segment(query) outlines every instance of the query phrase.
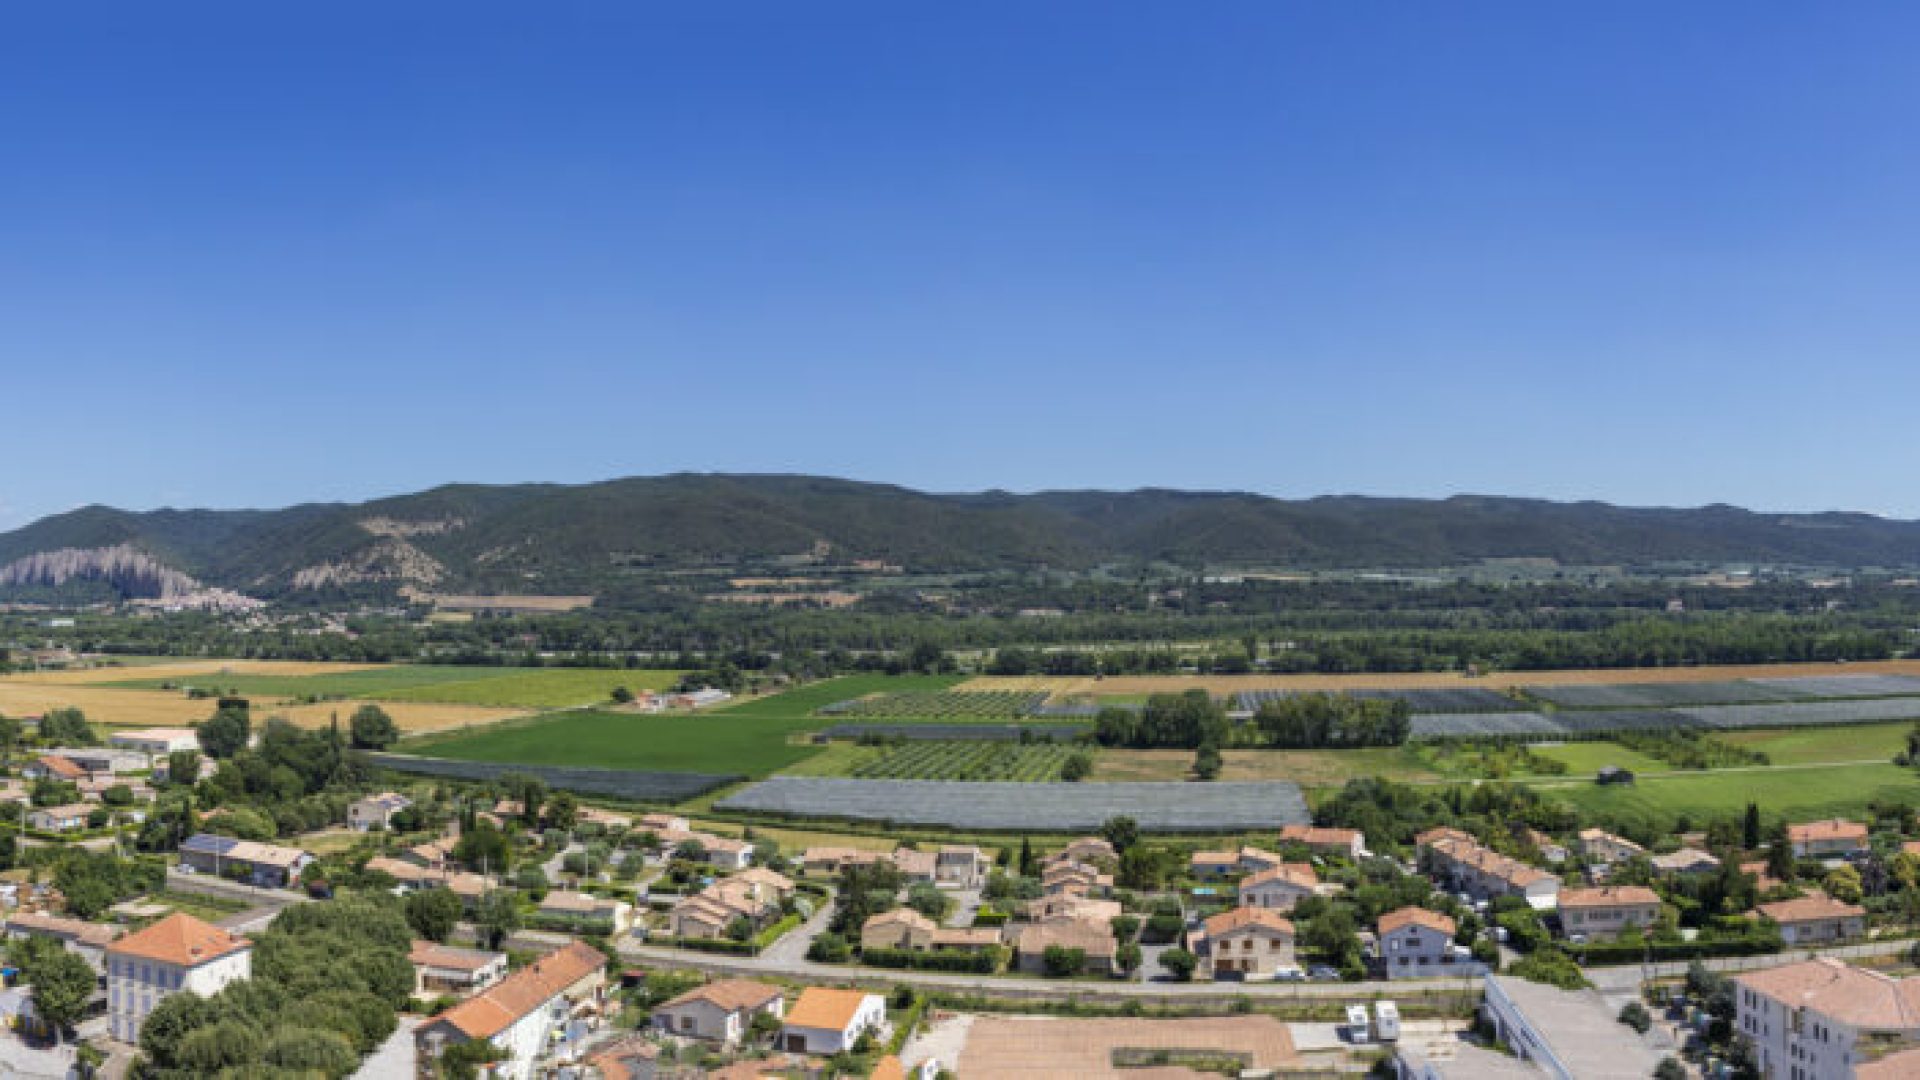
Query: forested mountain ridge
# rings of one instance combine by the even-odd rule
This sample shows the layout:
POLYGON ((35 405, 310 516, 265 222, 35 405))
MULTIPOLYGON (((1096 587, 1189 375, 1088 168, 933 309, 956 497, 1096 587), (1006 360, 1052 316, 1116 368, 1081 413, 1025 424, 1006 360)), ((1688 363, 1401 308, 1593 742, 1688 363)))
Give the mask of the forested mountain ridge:
POLYGON ((915 571, 965 571, 1161 560, 1211 566, 1434 567, 1494 558, 1544 558, 1582 565, 1744 561, 1842 566, 1920 566, 1920 524, 1852 513, 1768 514, 1727 507, 1652 509, 1476 496, 1431 500, 1337 496, 1288 501, 1249 493, 1163 490, 939 494, 880 484, 796 475, 677 474, 576 485, 455 485, 357 504, 306 504, 275 510, 130 512, 92 505, 0 535, 0 591, 57 584, 50 575, 86 570, 124 595, 150 595, 175 574, 209 585, 269 596, 301 589, 357 584, 430 586, 440 590, 586 592, 636 569, 877 560, 915 571))

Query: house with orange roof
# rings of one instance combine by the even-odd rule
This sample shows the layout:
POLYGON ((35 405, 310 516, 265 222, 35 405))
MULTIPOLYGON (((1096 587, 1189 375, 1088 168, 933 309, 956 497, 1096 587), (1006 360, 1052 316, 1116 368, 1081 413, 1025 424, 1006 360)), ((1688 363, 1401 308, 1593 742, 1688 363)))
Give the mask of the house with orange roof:
POLYGON ((596 1048, 586 1062, 601 1080, 646 1080, 654 1075, 661 1046, 641 1036, 631 1035, 609 1044, 596 1048))
POLYGON ((1558 877, 1490 849, 1456 829, 1434 829, 1422 834, 1417 842, 1421 868, 1445 889, 1467 893, 1478 900, 1517 895, 1537 905, 1549 905, 1560 890, 1561 882, 1558 877))
POLYGON ((1867 854, 1869 828, 1864 824, 1837 818, 1788 826, 1787 835, 1795 858, 1850 858, 1867 854))
POLYGON ((1655 891, 1645 886, 1607 886, 1561 890, 1558 901, 1563 935, 1570 939, 1578 937, 1594 941, 1608 941, 1616 939, 1629 928, 1645 929, 1658 920, 1663 901, 1655 891))
POLYGON ((1196 851, 1190 856, 1188 872, 1195 879, 1221 879, 1240 873, 1239 856, 1237 852, 1227 851, 1196 851))
POLYGON ((872 1032, 877 1039, 887 1032, 885 1000, 882 996, 846 989, 811 986, 805 989, 787 1014, 779 1039, 779 1046, 790 1053, 830 1055, 852 1048, 863 1033, 872 1032))
POLYGON ((1783 943, 1788 946, 1846 940, 1865 936, 1867 912, 1860 906, 1844 903, 1823 892, 1816 892, 1798 898, 1760 905, 1755 909, 1757 916, 1775 924, 1779 928, 1783 943))
POLYGON ((58 755, 44 755, 21 768, 21 776, 28 780, 50 779, 63 782, 76 783, 90 775, 87 771, 66 757, 58 755))
POLYGON ((1203 921, 1200 933, 1190 936, 1189 948, 1202 958, 1207 971, 1215 980, 1223 977, 1250 980, 1271 979, 1278 970, 1295 967, 1295 927, 1290 921, 1273 911, 1264 908, 1240 907, 1213 916, 1203 921))
POLYGON ((1315 895, 1321 881, 1311 864, 1291 863, 1285 864, 1250 875, 1241 881, 1238 888, 1238 899, 1241 906, 1288 912, 1302 899, 1315 895))
POLYGON ((510 1080, 529 1080, 545 1053, 552 1033, 581 1010, 600 1006, 603 993, 606 956, 577 940, 508 975, 500 982, 422 1024, 415 1032, 416 1053, 422 1063, 436 1059, 450 1046, 477 1040, 488 1041, 501 1052, 501 1059, 491 1065, 493 1076, 510 1080))
POLYGON ((1316 854, 1328 854, 1359 858, 1366 853, 1364 834, 1357 829, 1300 825, 1286 825, 1279 830, 1279 839, 1282 844, 1291 843, 1303 844, 1316 854))
POLYGON ((690 990, 653 1009, 652 1022, 656 1029, 685 1037, 710 1040, 731 1046, 748 1034, 755 1016, 765 1014, 781 1020, 784 1016, 784 1000, 778 987, 749 980, 728 979, 715 981, 690 990))
MULTIPOLYGON (((1865 1063, 1915 1061, 1909 1048, 1920 1042, 1920 978, 1901 979, 1855 967, 1835 958, 1823 957, 1735 975, 1736 1033, 1750 1044, 1763 1077, 1797 1077, 1801 1080, 1844 1080, 1877 1075, 1865 1063)), ((1916 1073, 1882 1070, 1880 1076, 1912 1076, 1916 1073)))
POLYGON ((507 973, 508 961, 506 954, 446 945, 426 940, 414 940, 408 958, 416 974, 415 995, 427 999, 447 995, 465 996, 498 982, 507 973))
POLYGON ((1114 969, 1118 946, 1109 920, 1082 917, 1054 919, 1028 926, 1021 930, 1015 942, 1016 966, 1019 971, 1038 975, 1046 971, 1046 950, 1054 947, 1079 951, 1084 959, 1085 970, 1103 974, 1114 969))
POLYGON ((130 1043, 137 1042, 142 1025, 155 1007, 169 995, 183 991, 209 998, 232 982, 251 977, 252 941, 178 912, 111 943, 105 949, 109 1028, 114 1038, 130 1043))

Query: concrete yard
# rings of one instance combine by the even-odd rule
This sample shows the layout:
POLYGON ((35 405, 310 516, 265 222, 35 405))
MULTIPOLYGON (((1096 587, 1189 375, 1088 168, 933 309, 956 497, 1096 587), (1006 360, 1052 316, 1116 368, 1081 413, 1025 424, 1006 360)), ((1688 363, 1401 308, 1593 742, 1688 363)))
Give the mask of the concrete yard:
POLYGON ((1008 1016, 975 1016, 954 1070, 961 1076, 1102 1078, 1139 1080, 1151 1076, 1187 1075, 1187 1070, 1150 1068, 1115 1068, 1111 1056, 1116 1049, 1184 1049, 1251 1054, 1254 1068, 1278 1068, 1298 1060, 1287 1024, 1269 1016, 1245 1016, 1169 1019, 1115 1018, 1086 1019, 1008 1016))

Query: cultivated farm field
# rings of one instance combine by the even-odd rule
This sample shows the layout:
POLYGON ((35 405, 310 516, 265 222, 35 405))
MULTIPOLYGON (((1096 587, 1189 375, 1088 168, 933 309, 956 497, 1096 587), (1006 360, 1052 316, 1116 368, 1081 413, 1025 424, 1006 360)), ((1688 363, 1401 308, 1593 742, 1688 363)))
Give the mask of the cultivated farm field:
POLYGON ((332 675, 377 669, 386 665, 370 663, 227 659, 183 660, 167 658, 128 658, 125 663, 96 668, 16 673, 4 676, 4 681, 49 685, 102 685, 134 680, 162 681, 223 673, 254 676, 309 676, 332 675))
POLYGON ((866 778, 1043 782, 1057 780, 1073 748, 1063 745, 973 741, 969 742, 918 742, 900 746, 864 746, 836 747, 834 751, 805 762, 788 774, 866 778))

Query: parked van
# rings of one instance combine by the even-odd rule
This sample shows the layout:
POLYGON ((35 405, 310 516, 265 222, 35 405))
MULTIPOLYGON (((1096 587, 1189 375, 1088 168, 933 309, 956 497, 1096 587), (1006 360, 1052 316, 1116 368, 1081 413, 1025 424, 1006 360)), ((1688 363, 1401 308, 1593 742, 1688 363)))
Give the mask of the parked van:
POLYGON ((1376 1040, 1383 1042, 1394 1042, 1400 1037, 1400 1020, 1396 1004, 1391 1001, 1380 1001, 1374 1009, 1375 1020, 1374 1033, 1376 1040))
POLYGON ((1360 1045, 1369 1043, 1371 1036, 1371 1024, 1367 1007, 1363 1004, 1352 1004, 1347 1007, 1347 1026, 1349 1039, 1353 1044, 1360 1045))

